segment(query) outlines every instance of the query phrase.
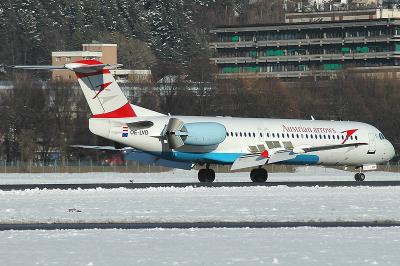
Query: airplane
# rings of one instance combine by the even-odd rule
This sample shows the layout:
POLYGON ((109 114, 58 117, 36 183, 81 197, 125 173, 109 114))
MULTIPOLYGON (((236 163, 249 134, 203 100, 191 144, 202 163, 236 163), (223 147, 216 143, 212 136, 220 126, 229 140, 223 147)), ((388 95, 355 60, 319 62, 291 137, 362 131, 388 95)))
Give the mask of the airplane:
POLYGON ((125 154, 125 159, 183 169, 192 169, 196 164, 204 167, 198 171, 198 181, 203 182, 214 182, 216 173, 210 166, 215 165, 231 165, 231 170, 251 168, 250 179, 254 182, 266 182, 268 173, 264 166, 271 164, 306 165, 341 166, 354 166, 358 171, 354 176, 355 181, 363 181, 365 177, 364 171, 377 170, 377 164, 385 163, 395 156, 395 151, 393 146, 376 127, 365 123, 349 121, 337 121, 286 119, 221 117, 185 116, 167 115, 129 103, 110 71, 121 66, 106 64, 91 58, 59 66, 14 66, 13 69, 68 70, 74 71, 92 114, 89 123, 89 130, 94 134, 118 143, 118 147, 77 146, 98 149, 121 149, 125 154))

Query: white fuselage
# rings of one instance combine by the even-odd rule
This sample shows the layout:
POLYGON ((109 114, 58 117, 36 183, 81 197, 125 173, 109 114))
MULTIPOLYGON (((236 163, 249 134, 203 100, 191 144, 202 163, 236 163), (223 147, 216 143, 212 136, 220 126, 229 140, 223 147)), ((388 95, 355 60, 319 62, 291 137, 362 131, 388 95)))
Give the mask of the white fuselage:
POLYGON ((158 116, 156 117, 143 117, 116 119, 104 119, 94 118, 90 119, 90 130, 95 134, 123 144, 167 159, 179 161, 189 161, 197 163, 232 164, 240 155, 261 152, 266 150, 270 153, 287 148, 315 147, 356 143, 362 143, 363 145, 347 147, 329 150, 311 152, 303 155, 299 155, 292 159, 280 163, 295 164, 349 165, 361 166, 367 164, 383 163, 391 159, 394 155, 394 149, 392 145, 376 127, 360 122, 283 119, 238 118, 220 117, 173 116, 186 123, 209 122, 216 122, 225 126, 227 132, 225 140, 217 146, 189 146, 185 145, 175 150, 170 149, 165 139, 161 135, 171 116, 158 116), (153 126, 144 130, 124 130, 127 134, 123 135, 123 125, 134 122, 144 120, 154 122, 153 126))

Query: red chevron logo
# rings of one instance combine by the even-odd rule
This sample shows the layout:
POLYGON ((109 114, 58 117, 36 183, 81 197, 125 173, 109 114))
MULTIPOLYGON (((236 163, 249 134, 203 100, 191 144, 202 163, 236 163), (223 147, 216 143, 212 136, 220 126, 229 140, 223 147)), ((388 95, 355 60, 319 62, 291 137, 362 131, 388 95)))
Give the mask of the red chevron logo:
POLYGON ((100 87, 99 91, 97 93, 93 98, 94 99, 103 91, 113 82, 107 82, 109 83, 105 83, 97 86, 95 87, 98 88, 100 87))
POLYGON ((268 150, 263 150, 265 151, 261 152, 260 156, 264 158, 269 158, 270 156, 268 150))
POLYGON ((358 129, 350 129, 352 130, 347 130, 340 132, 342 133, 346 133, 346 136, 343 142, 342 143, 342 144, 346 144, 345 143, 357 130, 358 132, 358 129))

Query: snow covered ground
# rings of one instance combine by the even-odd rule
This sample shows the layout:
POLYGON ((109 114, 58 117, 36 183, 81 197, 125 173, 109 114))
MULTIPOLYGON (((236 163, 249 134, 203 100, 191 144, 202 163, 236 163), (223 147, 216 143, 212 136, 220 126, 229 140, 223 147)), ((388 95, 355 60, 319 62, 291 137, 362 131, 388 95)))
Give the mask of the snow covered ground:
MULTIPOLYGON (((262 264, 299 265, 400 265, 400 228, 317 228, 303 227, 299 228, 258 229, 196 229, 106 230, 8 231, 0 232, 0 265, 258 265, 262 264)), ((279 187, 165 188, 134 189, 48 190, 0 191, 0 223, 59 222, 188 222, 213 221, 400 221, 400 187, 279 187)), ((123 174, 117 173, 85 174, 38 174, 14 174, 0 175, 0 183, 46 183, 125 182, 132 178, 137 182, 185 182, 196 181, 196 172, 171 171, 167 173, 151 174, 123 174)), ((297 173, 272 173, 270 181, 331 180, 352 180, 352 173, 330 169, 309 167, 299 169, 297 173)), ((399 173, 371 172, 366 176, 371 180, 400 180, 399 173)), ((247 181, 247 173, 217 174, 217 181, 247 181)))
POLYGON ((144 230, 89 230, 77 231, 73 230, 53 231, 10 231, 0 232, 0 251, 1 265, 146 265, 296 265, 300 266, 321 265, 400 265, 400 228, 305 228, 253 229, 198 229, 184 230, 172 229, 164 230, 160 229, 144 230))
POLYGON ((185 222, 208 221, 356 221, 396 220, 400 221, 399 205, 400 201, 400 187, 296 187, 279 186, 275 187, 245 187, 199 188, 187 187, 183 188, 115 189, 67 190, 48 190, 0 191, 0 222, 133 222, 185 222))
MULTIPOLYGON (((131 180, 138 183, 149 182, 156 182, 160 183, 169 182, 198 182, 197 177, 197 171, 173 170, 168 172, 158 173, 128 173, 108 172, 80 173, 28 173, 24 174, 18 173, 0 173, 0 184, 22 184, 55 183, 125 183, 131 180)), ((330 168, 318 167, 298 167, 295 173, 270 173, 268 180, 272 182, 287 181, 332 181, 336 180, 347 181, 352 181, 355 173, 330 168)), ((216 173, 216 182, 250 182, 249 172, 237 172, 233 173, 216 173)), ((400 173, 395 173, 379 171, 375 172, 366 172, 366 180, 374 181, 381 180, 400 180, 400 173)))

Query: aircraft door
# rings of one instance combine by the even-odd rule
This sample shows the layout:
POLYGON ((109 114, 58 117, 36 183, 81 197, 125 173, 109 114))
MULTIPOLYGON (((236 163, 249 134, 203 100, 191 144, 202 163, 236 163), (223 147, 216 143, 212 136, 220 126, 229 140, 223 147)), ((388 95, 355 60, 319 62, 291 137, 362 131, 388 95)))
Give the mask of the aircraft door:
POLYGON ((376 150, 376 134, 374 133, 369 133, 369 147, 368 154, 375 154, 376 150))

